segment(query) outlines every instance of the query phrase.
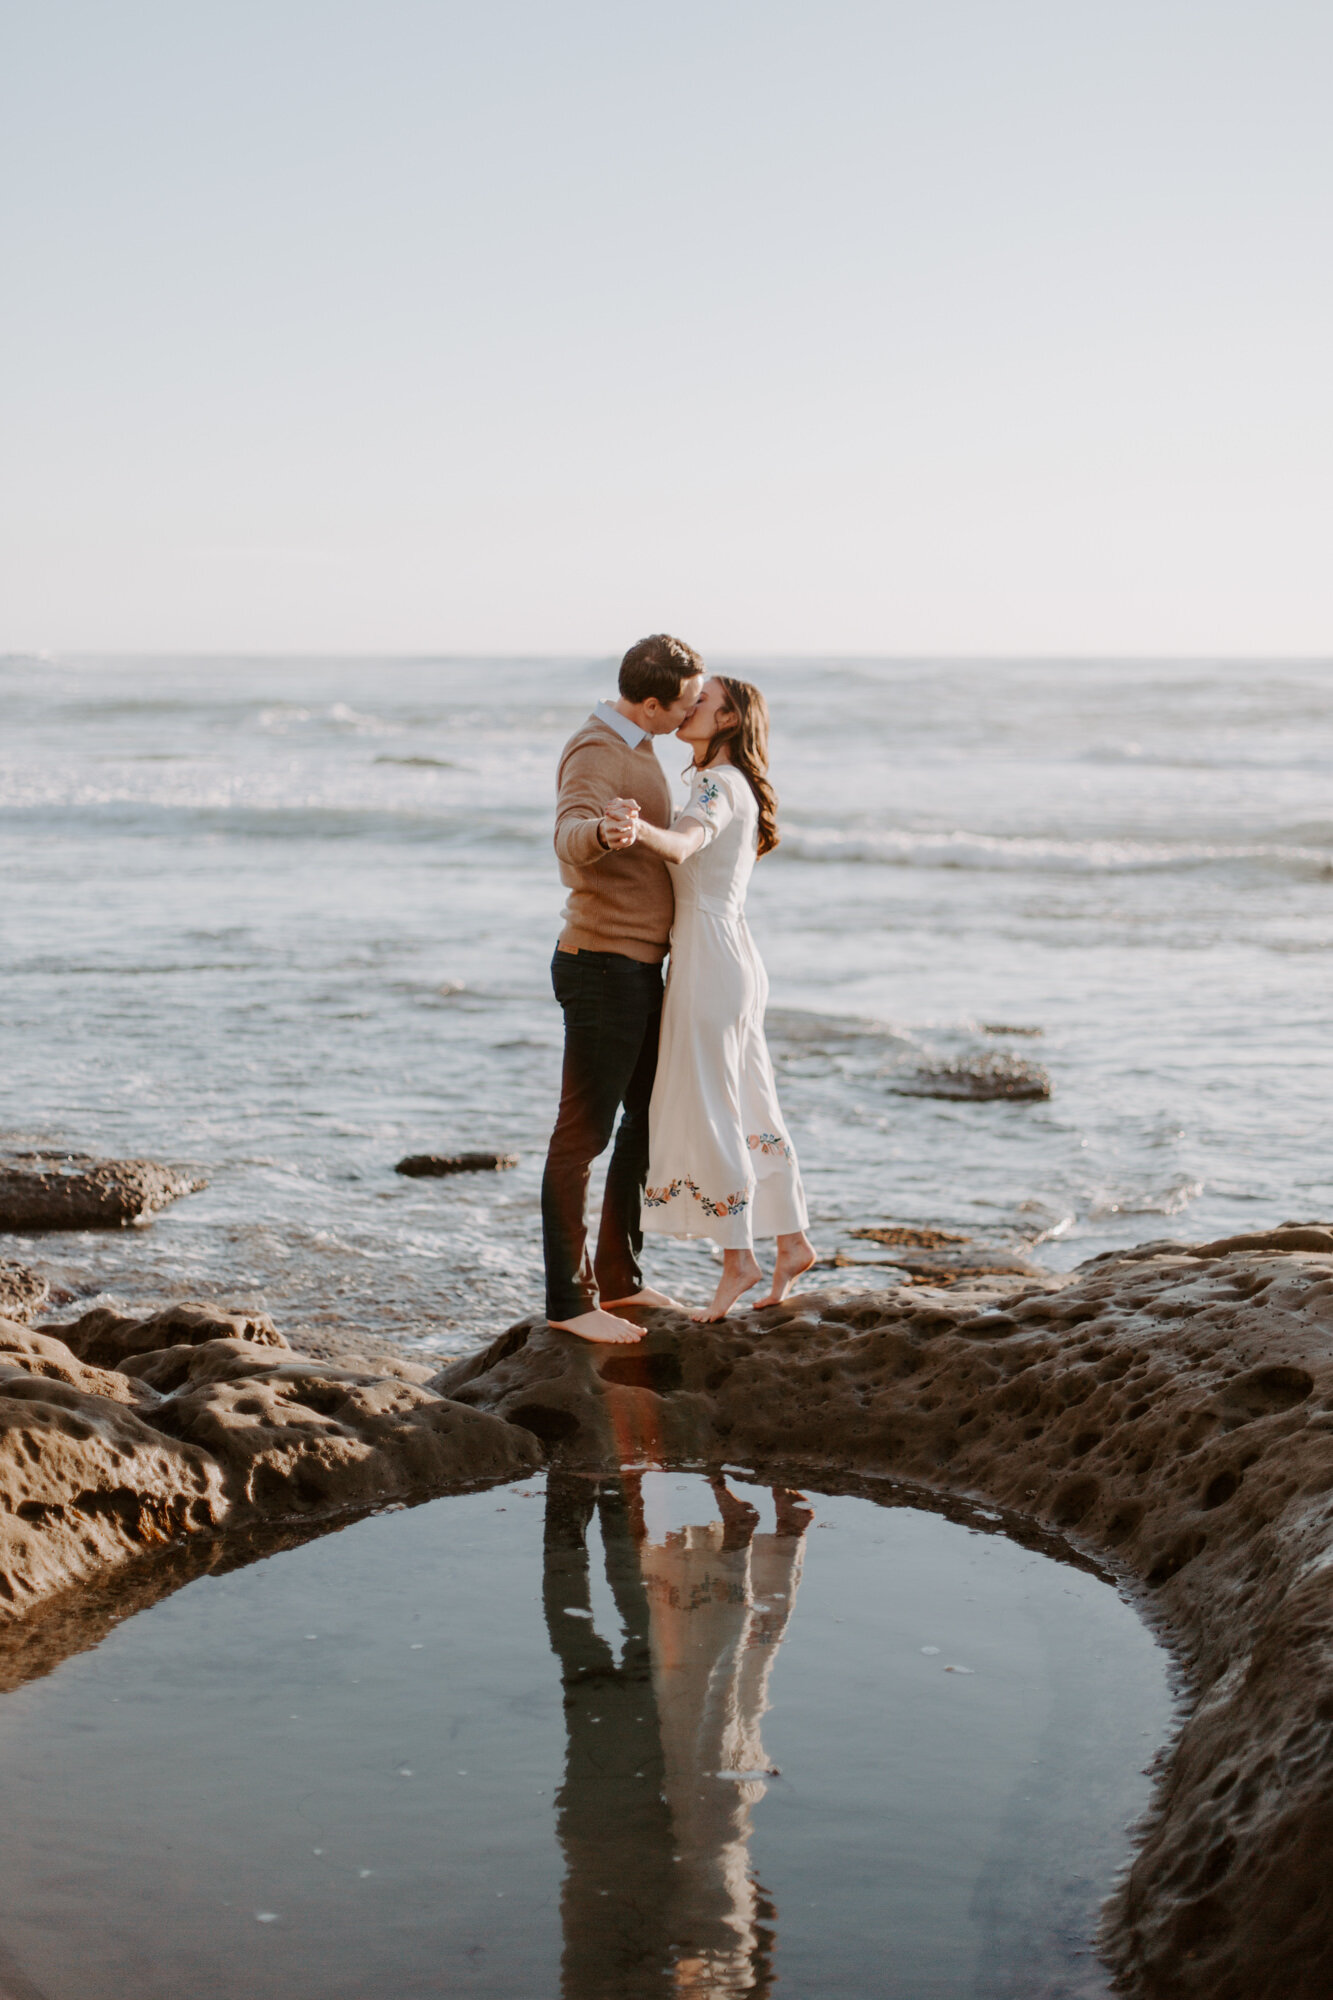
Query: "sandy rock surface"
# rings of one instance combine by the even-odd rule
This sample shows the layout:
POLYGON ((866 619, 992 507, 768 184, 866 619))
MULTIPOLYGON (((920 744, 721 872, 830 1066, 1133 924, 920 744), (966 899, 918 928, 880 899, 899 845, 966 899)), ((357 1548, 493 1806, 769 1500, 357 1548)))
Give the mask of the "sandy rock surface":
POLYGON ((852 1300, 817 1293, 710 1328, 664 1313, 642 1315, 651 1332, 635 1350, 597 1350, 530 1320, 433 1379, 441 1392, 525 1426, 572 1465, 647 1454, 891 1473, 1002 1505, 1072 1537, 1133 1584, 1147 1615, 1174 1644, 1191 1682, 1191 1711, 1165 1765, 1147 1838, 1108 1912, 1104 1946, 1129 1991, 1161 2000, 1326 2000, 1333 1991, 1333 1901, 1327 1893, 1333 1838, 1333 1227, 1305 1225, 1199 1246, 1160 1244, 1084 1266, 1064 1288, 978 1306, 951 1293, 895 1292, 852 1300))
POLYGON ((100 1309, 67 1326, 36 1329, 0 1319, 0 1625, 23 1616, 45 1600, 153 1551, 220 1529, 247 1534, 273 1524, 317 1523, 388 1502, 525 1473, 541 1461, 533 1436, 492 1416, 451 1403, 421 1385, 417 1366, 385 1375, 296 1354, 265 1317, 187 1303, 139 1320, 100 1309))
POLYGON ((143 1221, 178 1198, 201 1189, 206 1183, 150 1161, 100 1161, 79 1155, 62 1156, 13 1156, 0 1162, 0 1231, 19 1233, 116 1227, 143 1221))

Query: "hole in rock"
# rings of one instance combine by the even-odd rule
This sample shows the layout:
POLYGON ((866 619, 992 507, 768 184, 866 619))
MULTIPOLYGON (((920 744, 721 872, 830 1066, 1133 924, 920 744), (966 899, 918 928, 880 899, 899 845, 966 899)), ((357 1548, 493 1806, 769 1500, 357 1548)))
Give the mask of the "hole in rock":
POLYGON ((1203 1495, 1203 1504, 1205 1508, 1212 1509, 1224 1504, 1233 1497, 1240 1484, 1240 1477, 1233 1470, 1224 1470, 1215 1475, 1208 1484, 1203 1495))
POLYGON ((1314 1378, 1302 1368, 1276 1365, 1254 1370, 1233 1379, 1220 1394, 1218 1400, 1229 1415, 1245 1420, 1279 1412, 1294 1407, 1313 1394, 1314 1378))
POLYGON ((495 2000, 790 1995, 832 2000, 992 2000, 1017 1993, 1110 1994, 1088 1942, 1149 1793, 1142 1771, 1172 1721, 1165 1656, 1115 1590, 1084 1564, 1006 1540, 995 1518, 927 1511, 902 1487, 838 1496, 660 1470, 606 1476, 555 1472, 372 1517, 245 1567, 206 1575, 116 1626, 100 1645, 0 1699, 0 1976, 52 2000, 422 2000, 441 1993, 495 2000))

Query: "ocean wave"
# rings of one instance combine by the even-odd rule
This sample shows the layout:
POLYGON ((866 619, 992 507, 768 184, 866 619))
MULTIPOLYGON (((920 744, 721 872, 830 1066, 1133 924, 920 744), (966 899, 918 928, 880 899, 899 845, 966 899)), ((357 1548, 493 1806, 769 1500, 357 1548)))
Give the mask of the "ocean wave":
POLYGON ((1157 1215, 1174 1216, 1183 1213, 1204 1190, 1203 1181, 1181 1179, 1162 1191, 1103 1189, 1088 1202, 1087 1213, 1090 1219, 1101 1220, 1121 1216, 1157 1215))
POLYGON ((1271 744, 1255 754, 1229 750, 1209 754, 1193 751, 1149 748, 1136 743, 1097 745, 1077 753, 1073 761, 1091 765, 1211 771, 1237 770, 1276 774, 1288 770, 1333 770, 1333 759, 1326 753, 1297 754, 1288 744, 1271 744))
POLYGON ((391 804, 332 803, 316 799, 272 803, 214 795, 178 801, 150 800, 109 792, 64 799, 7 800, 0 796, 0 829, 17 826, 24 834, 51 833, 66 839, 92 834, 139 838, 184 837, 199 833, 239 839, 290 840, 454 841, 479 852, 517 848, 544 854, 549 846, 548 813, 543 807, 507 808, 472 806, 455 811, 417 809, 391 804))
POLYGON ((323 706, 305 707, 290 703, 280 702, 261 709, 258 716, 259 726, 264 730, 281 734, 306 725, 332 725, 337 731, 366 735, 402 734, 402 726, 372 713, 358 710, 341 701, 323 706))
POLYGON ((1258 841, 1249 843, 1163 842, 1097 839, 1083 840, 983 834, 960 829, 940 832, 916 832, 900 829, 877 832, 814 827, 785 831, 781 850, 789 858, 818 862, 841 862, 967 870, 1086 874, 1139 873, 1233 865, 1246 863, 1316 874, 1333 873, 1333 848, 1258 841))

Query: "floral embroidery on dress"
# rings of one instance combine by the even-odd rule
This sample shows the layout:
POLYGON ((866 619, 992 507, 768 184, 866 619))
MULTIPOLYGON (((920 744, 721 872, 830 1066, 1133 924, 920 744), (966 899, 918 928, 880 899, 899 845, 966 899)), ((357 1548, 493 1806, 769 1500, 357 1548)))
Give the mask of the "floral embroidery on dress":
POLYGON ((662 1207, 678 1197, 683 1190, 688 1191, 698 1202, 706 1214, 718 1218, 739 1214, 747 1207, 750 1199, 750 1191, 746 1189, 715 1200, 703 1194, 690 1177, 679 1177, 658 1188, 646 1188, 643 1199, 645 1207, 662 1207))
POLYGON ((700 784, 697 794, 691 802, 691 809, 702 813, 711 825, 716 825, 716 803, 720 796, 720 787, 714 779, 703 779, 700 784))
POLYGON ((793 1148, 780 1134, 769 1132, 760 1132, 747 1135, 747 1145, 750 1150, 760 1152, 765 1155, 779 1155, 789 1160, 793 1158, 793 1148))

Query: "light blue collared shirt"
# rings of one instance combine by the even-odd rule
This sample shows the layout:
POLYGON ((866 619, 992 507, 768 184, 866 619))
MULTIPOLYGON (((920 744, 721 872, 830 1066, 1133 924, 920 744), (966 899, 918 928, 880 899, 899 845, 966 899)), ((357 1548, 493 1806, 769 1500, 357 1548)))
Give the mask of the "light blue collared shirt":
POLYGON ((597 703, 593 712, 594 718, 602 722, 615 731, 630 748, 637 748, 639 744, 648 738, 649 734, 625 716, 610 702, 603 700, 597 703))

